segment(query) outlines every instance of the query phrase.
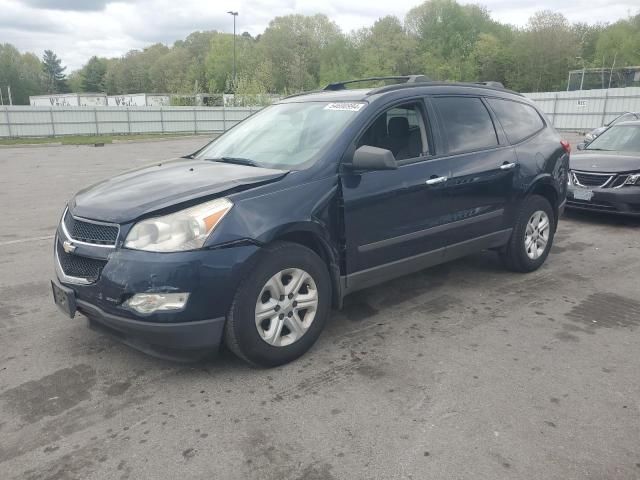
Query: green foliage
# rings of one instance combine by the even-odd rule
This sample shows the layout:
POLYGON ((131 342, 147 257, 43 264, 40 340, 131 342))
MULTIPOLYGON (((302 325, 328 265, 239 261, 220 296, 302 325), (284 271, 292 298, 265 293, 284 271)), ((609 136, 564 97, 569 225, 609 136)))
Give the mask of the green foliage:
POLYGON ((46 93, 64 93, 68 92, 68 88, 66 84, 64 72, 67 68, 62 66, 61 61, 53 51, 49 50, 45 50, 42 60, 42 67, 45 77, 46 93))
POLYGON ((233 99, 226 104, 229 106, 256 106, 260 105, 264 106, 269 105, 271 101, 266 88, 256 77, 242 72, 234 81, 231 74, 227 80, 227 90, 235 93, 233 99))
POLYGON ((360 74, 365 77, 400 75, 406 75, 421 70, 418 66, 417 61, 418 43, 416 38, 408 34, 399 19, 393 16, 386 16, 376 21, 372 27, 363 29, 356 33, 358 46, 356 58, 360 63, 360 74))
POLYGON ((41 63, 37 57, 30 53, 21 54, 16 48, 9 44, 0 44, 0 90, 2 94, 4 105, 9 104, 7 86, 11 86, 11 95, 14 104, 29 104, 29 96, 39 94, 45 87, 43 79, 41 63))
MULTIPOLYGON (((562 14, 546 11, 536 12, 522 29, 494 21, 485 7, 473 4, 460 4, 455 0, 428 0, 410 10, 403 21, 393 16, 381 17, 372 26, 345 34, 328 16, 295 14, 274 18, 263 33, 254 37, 245 32, 235 37, 237 76, 233 79, 234 38, 232 34, 213 31, 195 32, 170 46, 155 44, 141 50, 132 50, 122 57, 109 59, 93 57, 79 70, 65 78, 63 64, 52 51, 46 51, 41 64, 31 53, 22 55, 10 45, 0 45, 0 85, 12 85, 15 103, 26 103, 29 95, 48 92, 64 92, 69 87, 74 91, 105 91, 109 94, 141 93, 174 93, 183 95, 237 93, 237 102, 266 101, 274 94, 280 95, 319 88, 331 82, 367 76, 422 74, 437 80, 464 81, 500 81, 510 88, 521 91, 565 90, 568 70, 586 67, 611 67, 615 57, 616 66, 640 65, 640 12, 612 24, 570 24, 562 14)), ((183 97, 175 102, 189 102, 188 97, 183 97)))
POLYGON ((317 88, 320 78, 320 69, 322 61, 322 51, 338 42, 342 34, 338 26, 324 15, 305 16, 298 14, 273 19, 259 40, 260 59, 265 59, 269 64, 268 69, 271 73, 271 91, 278 92, 295 92, 317 88))
POLYGON ((523 91, 542 91, 561 90, 566 88, 568 70, 576 67, 576 57, 579 52, 579 39, 565 17, 561 14, 548 11, 541 11, 533 15, 529 20, 527 27, 518 33, 510 47, 513 63, 506 76, 507 83, 517 89, 523 91))
POLYGON ((640 13, 634 17, 627 19, 618 21, 602 31, 595 42, 595 54, 594 63, 597 64, 599 59, 603 58, 608 59, 609 66, 615 57, 617 66, 635 66, 640 65, 640 13))
POLYGON ((82 91, 89 92, 105 92, 105 80, 107 69, 107 61, 94 56, 88 62, 81 70, 79 74, 80 74, 82 86, 82 91))

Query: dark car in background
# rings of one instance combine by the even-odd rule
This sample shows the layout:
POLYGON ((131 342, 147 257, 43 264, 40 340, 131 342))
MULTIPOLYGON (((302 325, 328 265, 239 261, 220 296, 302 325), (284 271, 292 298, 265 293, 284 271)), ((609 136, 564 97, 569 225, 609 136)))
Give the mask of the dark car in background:
POLYGON ((591 142, 601 134, 608 128, 618 123, 629 121, 640 120, 640 113, 632 112, 626 112, 605 123, 605 125, 592 130, 585 135, 584 143, 583 141, 582 145, 583 147, 587 145, 591 142))
POLYGON ((419 76, 389 78, 400 83, 374 88, 348 89, 355 81, 332 84, 320 91, 289 97, 253 115, 194 154, 131 171, 82 190, 69 201, 58 226, 54 248, 57 275, 52 285, 55 301, 71 318, 78 312, 131 345, 156 354, 173 355, 176 351, 213 352, 223 341, 235 354, 255 365, 272 366, 292 361, 310 348, 319 336, 332 307, 339 308, 345 295, 393 278, 485 249, 496 249, 509 269, 520 272, 536 271, 547 258, 565 202, 570 149, 535 105, 521 95, 493 85, 436 83, 419 76))
POLYGON ((608 129, 571 158, 567 206, 571 208, 636 216, 640 216, 640 121, 618 123, 608 129))

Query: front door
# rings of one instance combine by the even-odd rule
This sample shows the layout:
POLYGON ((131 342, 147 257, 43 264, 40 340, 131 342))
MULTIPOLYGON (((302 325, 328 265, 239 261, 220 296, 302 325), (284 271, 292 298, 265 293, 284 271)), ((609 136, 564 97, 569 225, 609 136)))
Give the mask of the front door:
POLYGON ((363 288, 383 280, 408 273, 442 261, 447 240, 446 224, 451 218, 451 205, 447 200, 449 185, 447 179, 451 174, 447 159, 434 159, 429 144, 429 125, 422 99, 395 106, 376 116, 355 146, 368 145, 391 150, 396 158, 397 170, 355 172, 346 169, 341 178, 344 209, 346 248, 347 291, 363 288))

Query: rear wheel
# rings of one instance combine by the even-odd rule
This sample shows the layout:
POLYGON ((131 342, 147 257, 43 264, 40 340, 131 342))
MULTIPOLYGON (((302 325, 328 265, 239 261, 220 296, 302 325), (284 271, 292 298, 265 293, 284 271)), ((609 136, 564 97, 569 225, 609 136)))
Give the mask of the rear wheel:
POLYGON ((522 205, 516 221, 512 235, 508 243, 501 252, 501 256, 506 267, 512 271, 523 272, 530 272, 539 268, 545 261, 551 248, 555 232, 555 217, 551 205, 547 199, 538 195, 532 195, 525 200, 522 205))
POLYGON ((239 357, 254 365, 265 367, 271 367, 290 362, 305 353, 317 340, 329 314, 331 303, 331 288, 329 274, 323 261, 315 252, 301 245, 287 242, 277 242, 265 249, 265 256, 237 291, 229 313, 225 330, 225 344, 239 357))

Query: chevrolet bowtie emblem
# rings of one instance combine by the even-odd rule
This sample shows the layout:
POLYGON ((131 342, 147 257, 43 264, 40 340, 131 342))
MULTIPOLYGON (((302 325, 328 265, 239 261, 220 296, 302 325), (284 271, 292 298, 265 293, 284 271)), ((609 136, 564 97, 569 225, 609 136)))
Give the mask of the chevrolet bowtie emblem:
POLYGON ((70 242, 68 241, 64 241, 63 244, 63 248, 66 253, 73 253, 76 249, 77 247, 70 242))

